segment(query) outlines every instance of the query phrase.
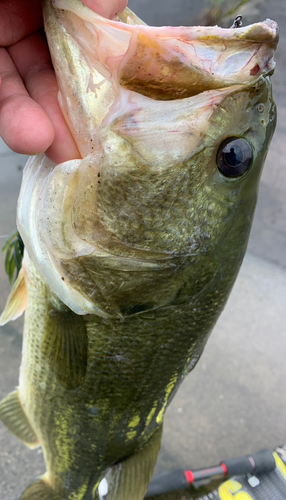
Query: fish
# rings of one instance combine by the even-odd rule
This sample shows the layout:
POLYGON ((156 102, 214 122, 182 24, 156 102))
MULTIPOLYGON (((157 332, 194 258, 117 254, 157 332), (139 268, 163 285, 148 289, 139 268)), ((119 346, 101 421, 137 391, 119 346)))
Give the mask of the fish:
POLYGON ((270 79, 275 67, 274 52, 278 42, 278 25, 269 19, 246 27, 151 27, 146 25, 128 7, 114 19, 105 19, 82 4, 80 0, 44 0, 43 7, 46 34, 59 86, 59 104, 82 157, 56 165, 44 154, 31 157, 25 166, 18 204, 17 225, 25 246, 22 268, 14 285, 1 318, 2 324, 17 317, 26 309, 19 386, 0 403, 0 418, 9 430, 31 448, 42 446, 47 471, 24 491, 20 500, 89 500, 98 498, 98 486, 104 476, 108 480, 108 500, 143 500, 159 453, 165 411, 182 381, 198 362, 208 338, 228 298, 245 254, 256 203, 260 174, 276 124, 276 107, 273 100, 270 79))

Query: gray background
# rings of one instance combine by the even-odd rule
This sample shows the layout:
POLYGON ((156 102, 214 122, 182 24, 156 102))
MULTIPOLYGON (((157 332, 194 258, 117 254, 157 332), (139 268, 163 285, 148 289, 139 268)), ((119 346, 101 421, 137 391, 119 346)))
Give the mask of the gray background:
MULTIPOLYGON (((254 452, 264 447, 272 448, 286 441, 285 417, 286 413, 285 387, 286 369, 285 357, 286 349, 285 322, 286 318, 286 226, 285 222, 286 206, 285 196, 286 178, 286 124, 286 17, 285 0, 253 1, 242 9, 245 24, 262 20, 269 17, 278 21, 281 29, 281 41, 276 55, 277 69, 273 77, 274 95, 278 108, 278 124, 262 177, 258 205, 247 254, 236 284, 226 308, 218 322, 201 359, 196 368, 183 383, 166 414, 162 448, 156 468, 156 472, 181 467, 198 467, 210 465, 232 456, 254 452)), ((4 500, 17 499, 22 490, 38 475, 45 471, 41 451, 29 451, 0 424, 0 498, 4 500)), ((4 236, 10 233, 15 227, 16 202, 23 168, 26 158, 11 152, 4 144, 0 143, 1 182, 0 187, 0 246, 4 241, 4 236)), ((151 24, 194 24, 206 2, 194 0, 130 0, 129 5, 138 15, 151 24)), ((0 398, 6 396, 17 384, 21 353, 22 319, 0 328, 0 398)), ((10 287, 4 271, 4 257, 0 256, 0 308, 3 309, 10 287)))

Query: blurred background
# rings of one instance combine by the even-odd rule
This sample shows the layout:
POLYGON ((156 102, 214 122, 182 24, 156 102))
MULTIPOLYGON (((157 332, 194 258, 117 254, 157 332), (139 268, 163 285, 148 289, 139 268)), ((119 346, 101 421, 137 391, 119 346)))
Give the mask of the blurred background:
MULTIPOLYGON (((183 383, 167 411, 165 421, 162 447, 156 468, 156 473, 179 468, 197 468, 218 463, 224 459, 254 452, 264 447, 272 449, 277 445, 286 443, 286 400, 284 394, 286 371, 285 355, 286 351, 286 176, 286 17, 285 0, 214 1, 202 0, 129 0, 129 7, 149 24, 165 25, 218 24, 229 28, 237 14, 243 14, 243 25, 269 18, 278 21, 281 31, 280 44, 276 54, 277 68, 272 78, 275 100, 278 107, 278 125, 271 145, 261 181, 258 205, 247 253, 237 281, 226 308, 216 326, 198 365, 183 383)), ((16 500, 25 487, 38 475, 45 471, 41 450, 29 451, 0 424, 0 498, 4 500, 16 500)), ((5 236, 15 229, 16 203, 26 158, 12 152, 0 141, 0 162, 1 172, 0 195, 0 245, 4 244, 5 236)), ((21 353, 22 333, 22 319, 0 328, 0 398, 6 396, 17 384, 21 353)), ((11 286, 4 271, 4 256, 0 255, 0 307, 2 311, 11 286)), ((167 496, 175 500, 185 500, 193 498, 193 493, 189 491, 167 496)))

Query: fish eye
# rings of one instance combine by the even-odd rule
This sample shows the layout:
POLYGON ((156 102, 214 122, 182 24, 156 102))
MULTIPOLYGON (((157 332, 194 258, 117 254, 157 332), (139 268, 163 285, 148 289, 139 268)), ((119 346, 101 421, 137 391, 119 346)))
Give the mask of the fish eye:
POLYGON ((224 176, 233 178, 238 177, 242 175, 248 170, 251 165, 253 157, 253 153, 252 148, 248 141, 242 138, 228 138, 222 142, 218 150, 217 157, 217 165, 219 170, 224 176))

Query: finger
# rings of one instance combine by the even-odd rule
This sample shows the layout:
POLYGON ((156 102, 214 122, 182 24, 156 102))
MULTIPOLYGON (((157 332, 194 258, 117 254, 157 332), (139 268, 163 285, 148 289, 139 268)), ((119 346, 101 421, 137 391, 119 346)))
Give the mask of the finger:
POLYGON ((1 83, 0 94, 0 134, 8 146, 13 150, 18 153, 33 155, 43 151, 53 142, 54 134, 52 123, 40 106, 30 98, 14 65, 6 50, 2 48, 0 52, 1 83))
POLYGON ((110 1, 102 0, 83 0, 83 3, 88 7, 93 10, 98 14, 109 19, 112 19, 122 12, 125 8, 129 0, 108 0, 110 1))
POLYGON ((54 127, 54 140, 50 146, 46 151, 46 155, 53 161, 57 163, 72 159, 81 157, 79 152, 63 116, 58 103, 58 87, 54 71, 53 71, 50 58, 45 39, 41 34, 37 33, 26 38, 8 49, 10 55, 19 73, 22 78, 29 93, 33 100, 37 102, 47 114, 54 127))
MULTIPOLYGON (((43 25, 42 18, 41 4, 40 0, 1 0, 0 5, 0 46, 9 46, 17 42, 36 31, 43 25)), ((111 19, 124 10, 127 4, 128 0, 84 0, 85 4, 99 14, 103 16, 111 19)))
POLYGON ((40 0, 0 0, 0 46, 9 46, 21 40, 21 39, 38 30, 43 25, 40 0))

